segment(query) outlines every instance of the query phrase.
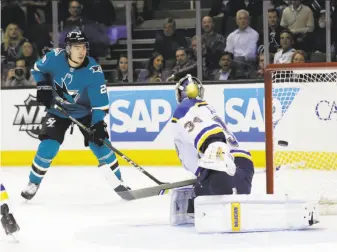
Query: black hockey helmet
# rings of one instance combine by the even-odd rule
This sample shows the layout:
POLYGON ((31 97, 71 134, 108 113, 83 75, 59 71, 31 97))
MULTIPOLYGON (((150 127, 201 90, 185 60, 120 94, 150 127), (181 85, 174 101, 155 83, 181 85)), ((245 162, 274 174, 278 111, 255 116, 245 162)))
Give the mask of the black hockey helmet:
POLYGON ((65 39, 65 44, 80 43, 88 43, 88 41, 84 33, 80 30, 72 30, 67 33, 65 39))
POLYGON ((66 51, 69 55, 70 51, 70 46, 73 44, 79 43, 82 44, 82 43, 86 44, 87 49, 89 49, 89 43, 87 38, 84 33, 80 30, 72 30, 67 33, 65 39, 66 51))

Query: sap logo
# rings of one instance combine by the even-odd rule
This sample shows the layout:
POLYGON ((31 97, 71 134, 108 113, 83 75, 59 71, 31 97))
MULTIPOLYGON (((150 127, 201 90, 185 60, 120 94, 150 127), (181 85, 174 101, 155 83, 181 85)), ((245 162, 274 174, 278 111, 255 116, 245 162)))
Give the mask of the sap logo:
POLYGON ((317 116, 320 120, 329 121, 335 119, 337 122, 337 102, 335 101, 331 101, 323 100, 319 102, 318 103, 316 106, 315 112, 317 116))
MULTIPOLYGON (((263 88, 250 88, 246 89, 231 89, 225 90, 225 122, 227 123, 228 127, 235 135, 239 141, 246 142, 263 142, 265 137, 264 105, 265 105, 263 88)), ((282 105, 278 99, 273 99, 273 119, 275 125, 282 116, 282 105)))
POLYGON ((150 105, 148 109, 145 100, 136 100, 134 104, 132 104, 126 100, 118 100, 112 103, 110 109, 112 117, 122 122, 122 124, 113 124, 111 129, 115 132, 119 133, 132 132, 136 132, 140 128, 144 128, 148 132, 159 132, 160 128, 160 123, 165 122, 170 119, 172 113, 170 104, 167 101, 155 99, 150 101, 150 105), (127 113, 123 112, 123 109, 130 111, 130 115, 127 113))
POLYGON ((148 91, 132 91, 134 92, 124 91, 122 95, 126 98, 113 99, 112 96, 118 97, 118 92, 112 91, 108 94, 111 102, 110 109, 110 121, 111 139, 114 141, 151 141, 155 140, 172 116, 173 110, 175 106, 174 92, 167 90, 160 91, 154 90, 148 91))
POLYGON ((264 132, 264 121, 262 113, 263 113, 262 109, 257 98, 249 98, 246 102, 244 99, 236 98, 232 98, 227 101, 225 109, 228 120, 228 125, 232 131, 237 132, 249 132, 252 128, 256 128, 260 132, 264 132))

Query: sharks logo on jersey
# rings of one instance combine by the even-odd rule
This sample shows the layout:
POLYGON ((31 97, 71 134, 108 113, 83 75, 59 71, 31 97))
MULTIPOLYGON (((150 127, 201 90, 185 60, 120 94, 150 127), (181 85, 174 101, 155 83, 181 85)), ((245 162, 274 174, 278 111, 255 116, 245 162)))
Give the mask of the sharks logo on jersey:
POLYGON ((90 66, 90 71, 91 69, 93 73, 99 72, 97 73, 103 73, 102 69, 100 65, 96 65, 91 67, 90 66))
POLYGON ((55 80, 54 79, 56 93, 64 100, 70 103, 76 103, 76 102, 79 97, 79 95, 78 90, 70 90, 69 88, 72 82, 73 78, 73 76, 69 73, 68 73, 64 76, 66 77, 61 78, 61 83, 59 83, 55 80))

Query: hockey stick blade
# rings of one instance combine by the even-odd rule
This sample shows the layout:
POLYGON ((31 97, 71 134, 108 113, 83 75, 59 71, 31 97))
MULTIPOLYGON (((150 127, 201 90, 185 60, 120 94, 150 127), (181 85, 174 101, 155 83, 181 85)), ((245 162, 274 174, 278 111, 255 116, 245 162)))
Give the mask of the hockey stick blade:
POLYGON ((118 192, 117 193, 120 197, 128 201, 155 196, 162 195, 165 190, 177 188, 194 184, 196 183, 196 179, 189 179, 191 180, 186 180, 178 182, 170 183, 165 184, 151 187, 133 190, 118 192))

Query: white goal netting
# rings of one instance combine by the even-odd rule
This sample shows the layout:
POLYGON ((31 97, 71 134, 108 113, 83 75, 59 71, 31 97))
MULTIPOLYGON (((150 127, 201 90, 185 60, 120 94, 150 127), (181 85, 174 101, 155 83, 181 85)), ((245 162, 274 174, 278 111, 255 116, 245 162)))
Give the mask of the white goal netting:
MULTIPOLYGON (((271 73, 272 85, 273 107, 273 124, 274 128, 273 135, 273 154, 274 166, 278 171, 275 172, 275 192, 282 191, 288 192, 312 200, 318 201, 322 204, 329 206, 337 203, 337 68, 327 69, 311 69, 275 70, 271 73)), ((337 214, 337 209, 334 205, 334 210, 337 214)))

